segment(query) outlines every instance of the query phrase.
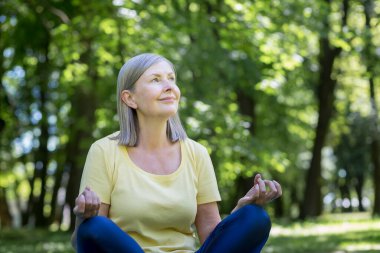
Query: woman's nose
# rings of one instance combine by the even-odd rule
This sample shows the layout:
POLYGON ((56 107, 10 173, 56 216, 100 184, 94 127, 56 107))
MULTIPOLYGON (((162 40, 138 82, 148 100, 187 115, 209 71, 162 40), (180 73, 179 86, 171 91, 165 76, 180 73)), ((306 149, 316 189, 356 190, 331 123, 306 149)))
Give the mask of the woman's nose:
POLYGON ((165 91, 172 90, 174 86, 174 82, 171 81, 166 79, 165 81, 164 79, 164 89, 165 91))

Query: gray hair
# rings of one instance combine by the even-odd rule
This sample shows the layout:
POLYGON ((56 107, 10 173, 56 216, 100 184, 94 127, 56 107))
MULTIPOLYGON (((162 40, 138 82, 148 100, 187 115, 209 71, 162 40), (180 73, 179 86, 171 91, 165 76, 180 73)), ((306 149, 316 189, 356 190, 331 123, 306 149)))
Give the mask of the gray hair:
MULTIPOLYGON (((135 87, 135 84, 144 72, 153 65, 162 61, 166 61, 172 68, 175 72, 174 65, 169 60, 162 56, 149 53, 145 53, 133 57, 124 64, 120 70, 117 82, 117 108, 120 127, 120 131, 118 135, 112 138, 118 140, 120 145, 124 145, 132 147, 137 145, 138 141, 139 127, 136 110, 128 106, 123 102, 121 97, 122 91, 127 90, 133 91, 135 87)), ((185 131, 182 126, 179 116, 177 111, 177 113, 168 119, 166 132, 167 136, 171 142, 175 142, 179 140, 184 140, 187 136, 185 131)))

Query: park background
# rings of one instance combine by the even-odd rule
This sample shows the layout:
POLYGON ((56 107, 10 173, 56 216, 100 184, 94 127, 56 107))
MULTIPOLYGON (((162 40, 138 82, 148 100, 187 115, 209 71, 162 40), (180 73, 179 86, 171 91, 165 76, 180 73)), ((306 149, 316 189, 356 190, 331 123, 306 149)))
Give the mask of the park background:
POLYGON ((89 147, 95 140, 118 130, 116 110, 116 77, 123 63, 134 55, 145 52, 162 54, 174 63, 181 92, 180 116, 188 135, 208 148, 214 164, 223 200, 220 204, 221 213, 227 214, 252 184, 252 176, 258 171, 266 178, 274 178, 283 185, 283 197, 266 206, 273 218, 273 231, 265 252, 336 252, 380 252, 380 164, 378 103, 380 92, 380 0, 169 0, 115 0, 111 1, 59 0, 3 0, 0 4, 0 208, 0 252, 70 252, 69 233, 73 226, 72 208, 77 195, 83 166, 89 147))

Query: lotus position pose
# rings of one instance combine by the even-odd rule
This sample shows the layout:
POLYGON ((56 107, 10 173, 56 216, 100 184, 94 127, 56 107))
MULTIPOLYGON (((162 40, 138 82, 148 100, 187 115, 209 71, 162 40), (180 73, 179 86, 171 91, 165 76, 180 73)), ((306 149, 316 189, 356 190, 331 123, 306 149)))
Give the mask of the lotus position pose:
POLYGON ((76 216, 76 226, 72 238, 72 243, 77 252, 148 253, 163 253, 167 252, 186 253, 259 253, 268 239, 271 223, 269 218, 262 206, 282 195, 281 185, 275 181, 263 180, 260 174, 255 177, 251 189, 237 203, 231 214, 222 220, 216 203, 221 200, 211 159, 205 147, 187 137, 179 119, 178 112, 180 90, 176 83, 176 76, 172 62, 163 57, 153 54, 141 54, 130 59, 120 70, 117 83, 117 104, 120 127, 120 131, 99 140, 92 144, 87 157, 81 181, 80 192, 73 210, 76 216), (201 243, 199 248, 196 243, 195 230, 201 243))

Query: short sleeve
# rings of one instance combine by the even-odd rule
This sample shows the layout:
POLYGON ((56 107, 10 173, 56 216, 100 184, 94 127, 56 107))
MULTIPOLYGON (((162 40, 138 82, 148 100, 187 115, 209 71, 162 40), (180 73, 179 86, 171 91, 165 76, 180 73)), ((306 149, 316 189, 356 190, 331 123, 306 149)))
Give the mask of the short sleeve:
POLYGON ((210 157, 205 147, 198 144, 196 149, 196 163, 198 174, 198 185, 197 204, 201 204, 213 202, 221 200, 220 194, 218 189, 217 182, 213 165, 210 157))
POLYGON ((112 177, 110 173, 110 165, 108 159, 107 149, 99 143, 95 142, 90 148, 87 156, 84 168, 82 175, 80 187, 80 194, 84 189, 87 186, 96 193, 99 197, 101 202, 106 204, 110 204, 110 199, 112 188, 112 177))

